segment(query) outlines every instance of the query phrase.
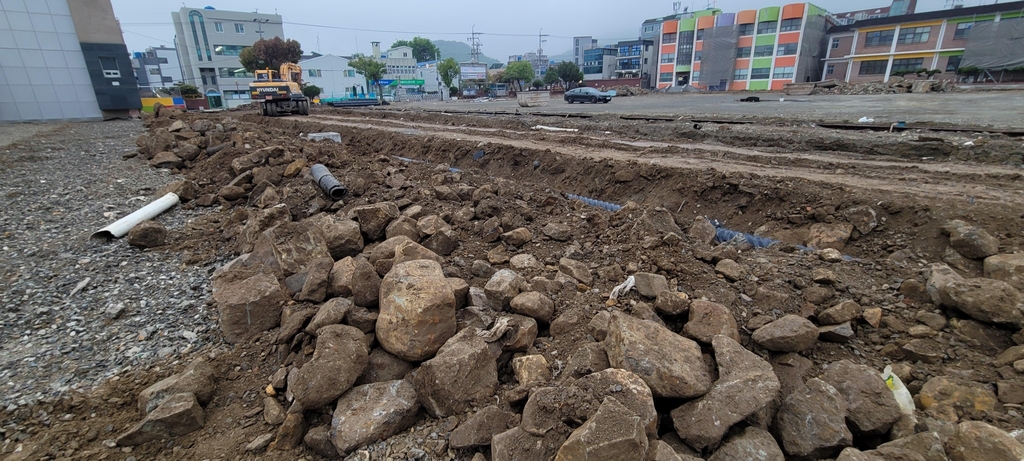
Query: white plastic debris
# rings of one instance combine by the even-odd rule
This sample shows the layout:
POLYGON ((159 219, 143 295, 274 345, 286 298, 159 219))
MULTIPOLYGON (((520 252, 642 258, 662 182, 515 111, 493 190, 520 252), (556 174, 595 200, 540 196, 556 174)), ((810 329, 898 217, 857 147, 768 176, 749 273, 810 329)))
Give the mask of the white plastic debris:
POLYGON ((972 141, 968 141, 963 144, 965 146, 973 146, 976 144, 972 141))
POLYGON ((860 123, 871 123, 875 121, 873 118, 870 118, 865 116, 865 117, 860 118, 858 121, 860 123))
POLYGON ((623 295, 634 287, 635 283, 635 277, 631 275, 621 284, 613 288, 609 297, 610 300, 616 300, 619 296, 623 295))
POLYGON ((900 407, 902 413, 910 415, 914 415, 915 407, 913 398, 911 394, 899 377, 892 373, 891 366, 886 366, 882 373, 882 377, 889 388, 893 393, 900 407))
POLYGON ((542 125, 532 126, 532 129, 537 130, 553 131, 570 132, 578 132, 578 129, 564 128, 545 126, 542 125))

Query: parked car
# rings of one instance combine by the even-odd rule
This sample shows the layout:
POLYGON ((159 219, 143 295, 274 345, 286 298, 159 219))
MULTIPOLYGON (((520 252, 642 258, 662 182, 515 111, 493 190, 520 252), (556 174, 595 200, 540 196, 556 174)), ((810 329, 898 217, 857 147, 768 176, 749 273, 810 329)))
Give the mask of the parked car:
POLYGON ((615 94, 607 92, 602 92, 594 88, 588 87, 583 87, 567 91, 564 96, 564 100, 570 104, 575 102, 608 103, 615 94))

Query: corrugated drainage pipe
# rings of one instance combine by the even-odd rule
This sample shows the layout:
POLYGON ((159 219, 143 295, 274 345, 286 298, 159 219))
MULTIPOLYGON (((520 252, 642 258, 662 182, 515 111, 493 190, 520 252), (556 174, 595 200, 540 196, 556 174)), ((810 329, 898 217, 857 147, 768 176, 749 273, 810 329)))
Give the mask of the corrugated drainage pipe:
POLYGON ((120 219, 92 234, 91 238, 103 238, 107 239, 116 238, 120 238, 127 234, 130 230, 140 223, 153 218, 179 203, 179 197, 174 193, 168 193, 159 199, 120 219))
POLYGON ((318 186, 334 201, 341 200, 348 191, 330 172, 327 167, 321 164, 314 164, 311 168, 311 173, 318 186))
POLYGON ((571 200, 579 200, 590 206, 599 207, 607 210, 613 212, 620 210, 622 206, 615 204, 594 199, 577 195, 571 194, 566 194, 567 198, 571 200))

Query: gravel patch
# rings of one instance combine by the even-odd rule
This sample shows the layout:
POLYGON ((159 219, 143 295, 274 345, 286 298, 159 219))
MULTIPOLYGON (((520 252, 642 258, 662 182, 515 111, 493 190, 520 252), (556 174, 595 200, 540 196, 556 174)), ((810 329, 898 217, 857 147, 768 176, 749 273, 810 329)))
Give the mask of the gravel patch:
MULTIPOLYGON (((209 275, 216 265, 183 266, 180 254, 160 249, 140 250, 128 245, 125 240, 107 241, 88 239, 91 233, 153 200, 156 190, 177 178, 168 171, 151 168, 142 158, 123 160, 122 155, 135 149, 134 139, 144 131, 140 121, 116 121, 33 127, 19 132, 6 125, 0 132, 0 141, 9 144, 0 148, 0 191, 5 205, 0 210, 0 338, 0 410, 13 411, 23 406, 48 401, 70 390, 88 390, 114 375, 148 368, 159 360, 172 360, 220 340, 206 300, 210 299, 209 275)), ((171 230, 179 229, 201 213, 176 207, 156 218, 171 230)))

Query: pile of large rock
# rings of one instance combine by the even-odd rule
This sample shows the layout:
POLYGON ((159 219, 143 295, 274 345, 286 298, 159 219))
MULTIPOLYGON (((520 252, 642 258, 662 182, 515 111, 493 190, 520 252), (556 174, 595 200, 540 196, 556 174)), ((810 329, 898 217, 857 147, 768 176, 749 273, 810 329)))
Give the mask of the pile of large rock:
POLYGON ((872 82, 850 83, 838 81, 818 82, 810 94, 871 95, 908 93, 921 93, 950 91, 955 87, 950 80, 933 80, 907 79, 900 77, 893 77, 887 82, 872 82))
MULTIPOLYGON (((985 231, 961 222, 950 223, 950 265, 979 276, 965 278, 947 265, 932 265, 924 282, 909 278, 898 288, 901 307, 919 306, 915 326, 905 327, 903 314, 870 292, 883 289, 846 279, 859 265, 841 254, 846 245, 880 226, 877 210, 862 205, 829 212, 807 227, 803 243, 816 250, 789 254, 770 250, 764 259, 742 238, 718 243, 714 225, 700 217, 683 229, 671 211, 628 204, 613 214, 554 196, 532 197, 538 208, 493 185, 470 186, 457 171, 433 170, 423 183, 385 158, 375 161, 377 182, 349 187, 362 196, 358 205, 325 201, 309 184, 307 165, 317 160, 301 146, 242 146, 259 138, 232 132, 229 171, 204 188, 221 188, 209 204, 238 205, 231 227, 239 256, 215 272, 213 295, 225 340, 236 344, 272 336, 280 367, 267 374, 262 415, 271 429, 245 447, 250 451, 307 448, 329 458, 343 457, 430 419, 452 421, 429 456, 490 454, 490 460, 677 459, 1022 459, 1024 446, 995 426, 972 420, 1024 396, 1018 373, 1024 372, 1024 348, 999 347, 997 365, 1005 378, 992 387, 956 376, 937 375, 932 367, 954 359, 939 338, 961 323, 976 322, 995 329, 1024 328, 1021 294, 1024 263, 1017 255, 998 255, 999 242, 985 231), (875 362, 858 352, 871 334, 885 357, 909 359, 893 368, 896 375, 909 384, 918 408, 902 407, 875 362), (598 260, 599 244, 579 237, 583 230, 621 237, 646 263, 615 262, 626 250, 598 260), (680 260, 665 257, 685 251, 693 265, 676 272, 680 260), (766 283, 781 270, 790 270, 791 283, 766 283), (611 288, 629 277, 622 290, 609 300, 611 288), (685 271, 697 282, 665 276, 685 271), (948 319, 959 312, 971 319, 948 319)), ((200 362, 145 391, 144 421, 116 441, 125 446, 183 434, 203 426, 203 406, 215 388, 200 362)), ((190 151, 173 139, 185 127, 139 140, 145 151, 190 151)))

